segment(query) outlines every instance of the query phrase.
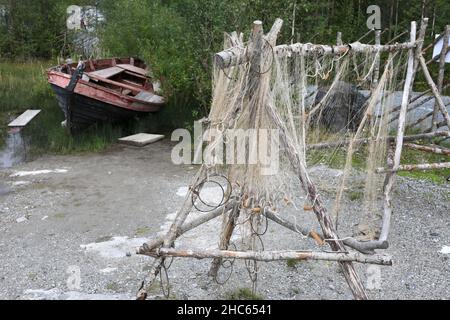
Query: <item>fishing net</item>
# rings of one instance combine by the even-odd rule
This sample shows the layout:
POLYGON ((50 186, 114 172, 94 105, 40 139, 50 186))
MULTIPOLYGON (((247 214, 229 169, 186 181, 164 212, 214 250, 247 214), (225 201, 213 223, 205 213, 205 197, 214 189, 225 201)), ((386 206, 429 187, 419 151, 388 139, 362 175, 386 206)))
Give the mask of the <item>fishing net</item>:
POLYGON ((365 202, 355 215, 365 214, 369 219, 374 218, 383 208, 377 201, 382 195, 384 175, 376 173, 376 169, 386 165, 388 147, 387 138, 393 123, 389 111, 395 91, 401 88, 406 71, 407 54, 401 51, 381 54, 375 51, 357 52, 350 50, 339 55, 320 52, 309 52, 301 46, 298 51, 290 50, 275 53, 274 40, 265 35, 262 43, 244 42, 242 36, 235 33, 226 36, 225 48, 240 47, 244 53, 242 61, 224 68, 215 66, 212 107, 208 120, 209 128, 204 135, 206 156, 205 160, 209 172, 226 177, 231 188, 224 188, 241 202, 240 221, 251 221, 247 230, 252 230, 259 234, 258 228, 266 228, 260 214, 266 207, 281 214, 287 208, 294 208, 297 213, 297 221, 301 221, 302 214, 311 210, 312 203, 298 178, 287 155, 291 153, 298 155, 302 163, 321 183, 316 183, 319 194, 329 195, 332 199, 328 208, 338 225, 340 212, 350 210, 348 197, 360 198, 365 202), (293 150, 287 150, 280 141, 279 128, 269 114, 268 109, 274 110, 284 126, 280 129, 292 143, 293 150), (331 177, 328 170, 316 170, 318 166, 335 168, 336 175, 331 177), (261 50, 255 55, 254 48, 258 45, 261 50))

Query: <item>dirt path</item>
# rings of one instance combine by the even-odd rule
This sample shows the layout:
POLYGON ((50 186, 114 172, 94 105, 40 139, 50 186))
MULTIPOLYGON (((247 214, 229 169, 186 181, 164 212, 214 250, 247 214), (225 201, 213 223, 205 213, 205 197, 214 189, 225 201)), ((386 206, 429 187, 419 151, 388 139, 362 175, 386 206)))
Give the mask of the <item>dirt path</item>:
MULTIPOLYGON (((102 154, 75 156, 49 156, 0 172, 0 299, 133 299, 151 259, 134 255, 134 247, 168 227, 182 201, 188 182, 197 169, 189 166, 173 166, 170 160, 171 144, 165 140, 141 149, 117 146, 102 154)), ((380 288, 369 292, 372 298, 415 298, 450 299, 450 269, 449 254, 439 252, 450 245, 450 188, 448 184, 439 186, 416 180, 400 179, 397 187, 390 252, 394 260, 394 267, 380 267, 380 288), (423 195, 417 192, 423 188, 427 190, 423 195)), ((261 264, 258 286, 258 292, 267 299, 350 299, 350 294, 336 264, 309 262, 289 266, 284 262, 261 264)), ((250 288, 251 284, 243 263, 236 263, 231 279, 222 287, 206 278, 210 261, 176 260, 169 271, 172 297, 182 299, 226 298, 228 294, 244 287, 250 288)), ((311 243, 294 234, 289 233, 272 224, 264 240, 267 249, 300 249, 310 247, 311 243)), ((215 247, 218 225, 217 220, 189 233, 180 240, 179 246, 215 247)), ((341 218, 346 221, 342 229, 350 229, 358 220, 348 213, 341 218)), ((357 266, 366 282, 366 275, 375 272, 364 266, 357 266)), ((154 297, 161 297, 160 289, 155 286, 154 297)), ((319 168, 320 176, 328 173, 326 168, 319 168)), ((358 200, 350 204, 358 208, 358 200)))

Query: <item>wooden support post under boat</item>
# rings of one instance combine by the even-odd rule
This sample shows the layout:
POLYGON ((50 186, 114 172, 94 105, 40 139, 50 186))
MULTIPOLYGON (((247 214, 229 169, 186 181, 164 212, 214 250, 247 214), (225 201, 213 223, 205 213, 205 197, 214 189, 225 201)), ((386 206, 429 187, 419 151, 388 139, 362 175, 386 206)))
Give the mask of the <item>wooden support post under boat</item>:
POLYGON ((267 261, 265 262, 273 261, 294 259, 295 260, 315 260, 334 261, 342 263, 347 262, 356 262, 368 264, 387 265, 392 265, 391 257, 384 255, 372 255, 368 256, 355 252, 325 252, 303 251, 239 251, 217 250, 187 250, 168 248, 158 248, 147 254, 156 258, 167 257, 196 258, 196 259, 215 258, 243 259, 248 260, 267 261))
MULTIPOLYGON (((448 45, 450 34, 450 25, 446 25, 443 38, 443 44, 441 52, 439 56, 439 70, 437 82, 437 90, 440 95, 442 92, 443 82, 444 78, 446 59, 446 54, 449 46, 448 45)), ((438 115, 440 107, 438 101, 435 101, 432 120, 432 131, 437 130, 438 119, 438 115)), ((450 131, 450 126, 449 129, 450 131)))
POLYGON ((392 173, 402 171, 411 171, 426 170, 445 169, 450 168, 450 162, 446 162, 444 163, 430 163, 432 164, 426 163, 428 164, 401 165, 395 168, 389 169, 382 168, 378 168, 376 169, 376 173, 392 173))

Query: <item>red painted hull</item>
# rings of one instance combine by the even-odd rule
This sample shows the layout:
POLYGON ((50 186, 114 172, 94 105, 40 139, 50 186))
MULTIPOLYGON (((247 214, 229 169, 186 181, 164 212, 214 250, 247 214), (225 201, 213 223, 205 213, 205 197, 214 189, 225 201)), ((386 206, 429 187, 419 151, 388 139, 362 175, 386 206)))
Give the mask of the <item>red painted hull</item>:
MULTIPOLYGON (((84 81, 85 80, 80 79, 75 88, 74 93, 81 95, 113 105, 117 107, 139 112, 149 113, 158 111, 165 103, 158 104, 152 103, 144 103, 132 97, 121 94, 115 91, 93 83, 84 81)), ((49 84, 54 85, 63 89, 67 87, 70 81, 70 75, 55 71, 49 70, 48 73, 48 80, 49 84)))
POLYGON ((154 94, 151 78, 146 76, 147 70, 145 65, 140 59, 126 58, 107 59, 87 61, 83 77, 77 81, 73 91, 68 89, 72 76, 76 69, 76 64, 71 64, 50 68, 47 72, 48 82, 56 93, 59 105, 66 115, 66 119, 70 128, 82 128, 98 122, 107 121, 115 122, 137 116, 159 111, 165 103, 164 98, 154 94))

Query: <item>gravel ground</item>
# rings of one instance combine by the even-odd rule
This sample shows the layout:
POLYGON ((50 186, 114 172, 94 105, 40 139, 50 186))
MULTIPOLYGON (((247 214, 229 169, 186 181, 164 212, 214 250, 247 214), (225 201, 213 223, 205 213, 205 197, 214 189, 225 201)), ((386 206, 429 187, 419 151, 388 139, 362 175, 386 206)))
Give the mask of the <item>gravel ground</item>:
MULTIPOLYGON (((171 143, 165 140, 143 148, 115 146, 105 153, 74 156, 47 156, 0 172, 0 299, 133 299, 152 259, 134 254, 134 248, 145 240, 165 231, 169 226, 183 200, 185 188, 197 169, 190 166, 173 166, 170 160, 171 143)), ((450 267, 448 249, 450 245, 450 187, 447 182, 441 185, 399 177, 393 202, 394 211, 388 254, 392 255, 394 263, 392 267, 369 268, 364 265, 356 265, 364 283, 371 284, 367 275, 379 275, 380 284, 368 292, 372 299, 450 299, 450 267)), ((290 267, 286 262, 260 263, 258 293, 266 299, 348 299, 352 298, 337 264, 321 262, 302 262, 290 267)), ((168 271, 172 298, 181 299, 223 299, 240 288, 252 288, 244 263, 236 262, 229 281, 222 286, 207 278, 210 260, 176 259, 168 271)), ((270 222, 268 231, 263 239, 266 250, 283 249, 305 249, 314 247, 313 243, 270 222)), ((187 233, 176 243, 179 248, 213 248, 216 244, 220 224, 216 220, 187 233)), ((359 200, 351 201, 347 199, 345 203, 347 209, 341 216, 341 236, 351 235, 355 225, 363 223, 363 218, 358 215, 362 204, 359 200)), ((341 171, 321 166, 311 169, 312 177, 323 190, 334 185, 341 171)), ((152 298, 162 298, 160 287, 156 284, 150 293, 152 298)), ((304 216, 302 223, 313 226, 313 218, 304 216)), ((228 270, 222 269, 219 277, 225 277, 228 270)))

